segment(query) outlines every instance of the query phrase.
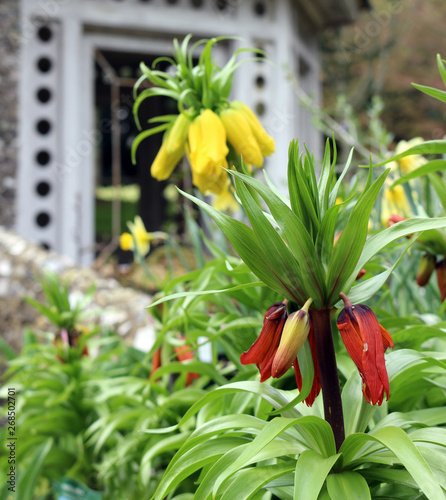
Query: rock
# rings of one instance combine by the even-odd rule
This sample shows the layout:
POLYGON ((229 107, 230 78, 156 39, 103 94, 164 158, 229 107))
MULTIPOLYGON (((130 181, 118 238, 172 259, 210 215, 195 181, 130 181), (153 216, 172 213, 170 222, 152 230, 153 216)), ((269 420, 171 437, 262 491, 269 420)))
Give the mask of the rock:
MULTIPOLYGON (((0 309, 0 330, 4 339, 17 350, 20 348, 24 328, 41 329, 55 332, 56 328, 24 300, 24 296, 28 296, 38 301, 45 302, 41 286, 36 278, 43 269, 47 269, 57 274, 68 286, 72 303, 81 299, 94 283, 95 291, 91 302, 85 310, 99 312, 90 316, 83 321, 84 326, 106 325, 118 333, 132 346, 135 342, 135 334, 142 335, 141 331, 146 333, 149 321, 146 309, 152 298, 147 294, 122 285, 115 279, 102 277, 100 273, 89 268, 77 268, 70 260, 27 241, 4 227, 0 226, 0 294, 2 305, 0 309)), ((137 339, 137 345, 143 345, 145 350, 148 344, 137 339)))

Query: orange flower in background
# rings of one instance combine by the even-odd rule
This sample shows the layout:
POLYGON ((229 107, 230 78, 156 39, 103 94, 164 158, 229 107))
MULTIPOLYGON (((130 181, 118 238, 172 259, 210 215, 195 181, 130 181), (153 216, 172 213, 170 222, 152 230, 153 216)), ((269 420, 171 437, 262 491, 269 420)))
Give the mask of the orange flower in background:
POLYGON ((337 325, 344 343, 348 352, 358 369, 363 381, 363 393, 368 403, 381 405, 384 398, 384 391, 389 398, 389 382, 385 364, 384 353, 388 347, 393 348, 393 342, 390 335, 379 323, 374 313, 367 305, 353 305, 342 292, 341 297, 346 307, 338 315, 337 325))
MULTIPOLYGON (((183 363, 194 359, 193 353, 190 347, 186 344, 179 346, 174 346, 174 351, 179 362, 183 363)), ((161 352, 162 350, 160 346, 154 353, 152 359, 152 367, 149 379, 153 378, 155 373, 161 366, 161 352)), ((186 386, 190 386, 195 379, 199 378, 199 374, 190 372, 188 371, 186 381, 186 386)), ((179 339, 184 341, 185 337, 184 336, 180 336, 179 339)))
MULTIPOLYGON (((179 362, 183 363, 184 362, 190 361, 194 359, 193 353, 190 346, 185 344, 180 346, 175 346, 174 349, 176 355, 179 362)), ((193 380, 199 378, 199 374, 195 373, 189 372, 188 371, 185 385, 188 386, 192 384, 193 380)), ((180 340, 184 340, 186 338, 181 335, 180 340)))

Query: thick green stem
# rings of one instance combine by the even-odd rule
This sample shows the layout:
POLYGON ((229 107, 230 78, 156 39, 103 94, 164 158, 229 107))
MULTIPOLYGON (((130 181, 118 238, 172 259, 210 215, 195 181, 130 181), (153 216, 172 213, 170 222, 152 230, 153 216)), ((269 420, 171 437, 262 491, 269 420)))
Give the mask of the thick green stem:
POLYGON ((334 435, 337 452, 345 438, 343 414, 341 395, 334 348, 330 313, 329 309, 311 311, 315 337, 323 397, 325 420, 331 425, 334 435))

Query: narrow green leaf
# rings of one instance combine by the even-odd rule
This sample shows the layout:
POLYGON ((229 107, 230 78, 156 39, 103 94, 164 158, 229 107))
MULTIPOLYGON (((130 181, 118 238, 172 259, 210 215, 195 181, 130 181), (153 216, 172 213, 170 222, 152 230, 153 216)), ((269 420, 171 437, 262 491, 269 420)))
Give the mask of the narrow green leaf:
POLYGON ((245 439, 234 437, 221 437, 217 440, 210 440, 203 443, 190 451, 185 453, 176 461, 174 466, 167 470, 160 482, 156 491, 153 497, 154 500, 161 500, 186 478, 194 472, 207 465, 217 460, 228 451, 233 449, 246 443, 245 439))
POLYGON ((327 478, 327 487, 330 497, 335 500, 371 500, 370 490, 366 481, 358 472, 345 471, 340 473, 330 474, 327 478))
POLYGON ((344 421, 345 435, 348 436, 351 434, 365 431, 370 420, 373 416, 377 407, 366 402, 362 392, 361 381, 356 369, 354 370, 344 386, 342 392, 342 399, 343 407, 350 410, 344 413, 344 421))
POLYGON ((404 466, 412 476, 425 494, 431 500, 444 500, 445 496, 441 487, 438 483, 426 461, 413 443, 410 438, 402 429, 395 427, 386 427, 377 431, 373 437, 383 444, 396 455, 404 466))
POLYGON ((329 200, 328 196, 330 185, 332 171, 332 167, 330 157, 331 150, 330 147, 330 139, 327 138, 324 156, 322 163, 321 172, 318 184, 318 193, 321 204, 320 209, 321 217, 322 219, 325 213, 328 208, 328 204, 329 200))
MULTIPOLYGON (((143 431, 150 434, 161 433, 165 433, 170 432, 180 427, 194 415, 204 406, 214 400, 229 394, 240 392, 246 392, 260 396, 275 408, 280 408, 289 403, 291 399, 290 395, 290 391, 283 391, 275 388, 265 383, 250 381, 244 381, 242 382, 234 382, 218 388, 206 394, 188 410, 177 425, 162 429, 147 429, 143 431)), ((293 409, 284 413, 284 416, 297 417, 301 416, 300 411, 293 409)))
POLYGON ((162 96, 169 97, 177 101, 181 95, 177 92, 170 90, 158 88, 150 88, 146 89, 140 93, 134 103, 133 108, 133 114, 135 122, 139 130, 141 130, 141 126, 139 120, 138 114, 139 108, 142 102, 146 99, 155 96, 162 96))
POLYGON ((398 239, 412 234, 421 231, 432 229, 438 229, 446 227, 446 216, 439 218, 415 218, 406 220, 395 224, 385 229, 370 237, 365 243, 361 254, 351 278, 348 282, 346 288, 353 283, 356 276, 370 259, 389 244, 398 239))
MULTIPOLYGON (((391 274, 398 265, 408 249, 417 241, 414 239, 407 242, 400 256, 391 267, 367 280, 363 281, 349 289, 350 279, 342 290, 346 294, 347 294, 352 303, 361 303, 372 297, 377 291, 381 289, 391 274)), ((340 300, 335 306, 342 308, 344 304, 340 300)))
POLYGON ((50 438, 39 447, 34 453, 30 463, 32 463, 32 467, 29 467, 26 471, 22 472, 18 478, 17 485, 17 497, 21 500, 33 500, 35 491, 40 474, 46 458, 53 445, 53 438, 50 438))
POLYGON ((330 194, 329 201, 329 205, 331 206, 335 205, 335 204, 339 189, 348 170, 351 165, 352 160, 353 156, 353 149, 351 149, 344 168, 330 194))
POLYGON ((159 299, 151 303, 147 308, 151 308, 156 306, 167 301, 188 297, 197 297, 209 295, 213 295, 221 293, 227 293, 248 288, 263 286, 263 282, 251 282, 253 283, 248 283, 237 285, 233 287, 221 289, 209 290, 188 291, 182 292, 173 293, 159 299))
POLYGON ((421 144, 416 145, 399 154, 385 160, 377 164, 374 164, 373 167, 377 167, 382 166, 390 162, 395 161, 410 155, 419 154, 446 154, 446 140, 434 140, 432 141, 427 141, 421 144))
POLYGON ((333 251, 337 216, 341 205, 334 205, 327 210, 323 218, 316 240, 316 250, 317 254, 320 258, 323 265, 328 267, 333 251))
POLYGON ((337 454, 329 457, 324 457, 313 450, 306 450, 299 457, 295 470, 294 495, 294 500, 318 500, 319 494, 326 479, 330 471, 341 455, 337 454))
POLYGON ((412 83, 412 86, 424 93, 441 101, 442 102, 446 103, 446 92, 435 88, 433 87, 412 83))
POLYGON ((322 429, 320 422, 326 422, 321 419, 316 419, 316 417, 303 417, 299 419, 276 417, 265 425, 265 426, 254 439, 251 443, 245 446, 244 450, 235 460, 230 463, 225 465, 224 470, 216 477, 213 488, 214 497, 223 483, 223 482, 238 470, 248 464, 252 458, 256 456, 266 446, 272 441, 278 438, 284 431, 293 426, 297 426, 300 431, 311 436, 314 440, 318 442, 319 448, 331 447, 329 443, 323 442, 326 434, 318 435, 318 430, 322 429))
POLYGON ((430 182, 436 193, 443 208, 443 211, 446 212, 446 187, 442 177, 435 173, 429 173, 428 176, 430 182))
POLYGON ((145 139, 150 136, 166 130, 170 125, 169 123, 165 123, 165 124, 157 126, 142 132, 137 135, 134 140, 132 144, 131 151, 131 159, 133 164, 136 164, 136 152, 141 142, 145 139))
POLYGON ((259 466, 240 471, 234 475, 229 484, 222 494, 221 500, 233 500, 238 498, 246 500, 250 500, 264 486, 273 481, 294 470, 294 462, 290 463, 282 463, 271 465, 259 466))
POLYGON ((438 55, 436 56, 438 68, 444 84, 446 87, 446 69, 444 63, 444 62, 441 57, 440 54, 436 54, 438 55))
POLYGON ((395 180, 389 189, 392 189, 396 186, 407 182, 415 178, 429 174, 437 171, 446 169, 446 160, 432 160, 404 175, 395 180))
POLYGON ((364 451, 364 446, 369 442, 374 441, 381 444, 392 452, 411 475, 421 489, 429 500, 444 500, 444 494, 441 487, 435 478, 431 469, 408 435, 402 429, 392 426, 387 426, 371 432, 374 434, 352 434, 348 436, 342 445, 340 451, 343 455, 344 459, 344 466, 353 465, 356 461, 360 463, 364 461, 361 455, 364 451))

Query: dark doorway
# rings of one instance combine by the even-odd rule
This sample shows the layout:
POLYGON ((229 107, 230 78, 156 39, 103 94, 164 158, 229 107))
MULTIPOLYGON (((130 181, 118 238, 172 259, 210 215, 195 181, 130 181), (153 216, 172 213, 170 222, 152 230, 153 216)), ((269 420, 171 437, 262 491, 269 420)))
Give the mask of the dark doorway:
MULTIPOLYGON (((150 176, 150 167, 162 142, 162 134, 153 135, 142 142, 137 151, 137 164, 133 165, 131 159, 131 145, 138 132, 133 117, 133 86, 141 74, 139 67, 141 60, 150 67, 157 56, 148 56, 143 54, 114 51, 97 51, 95 59, 95 102, 96 124, 102 138, 98 148, 96 162, 96 240, 99 251, 127 229, 127 221, 132 220, 136 214, 141 216, 148 231, 152 231, 166 229, 170 219, 179 217, 178 209, 172 209, 163 194, 167 182, 160 182, 150 176)), ((139 120, 143 127, 155 116, 177 113, 176 101, 163 97, 152 97, 143 102, 139 110, 139 120)), ((160 63, 159 69, 165 70, 167 63, 160 63)))

